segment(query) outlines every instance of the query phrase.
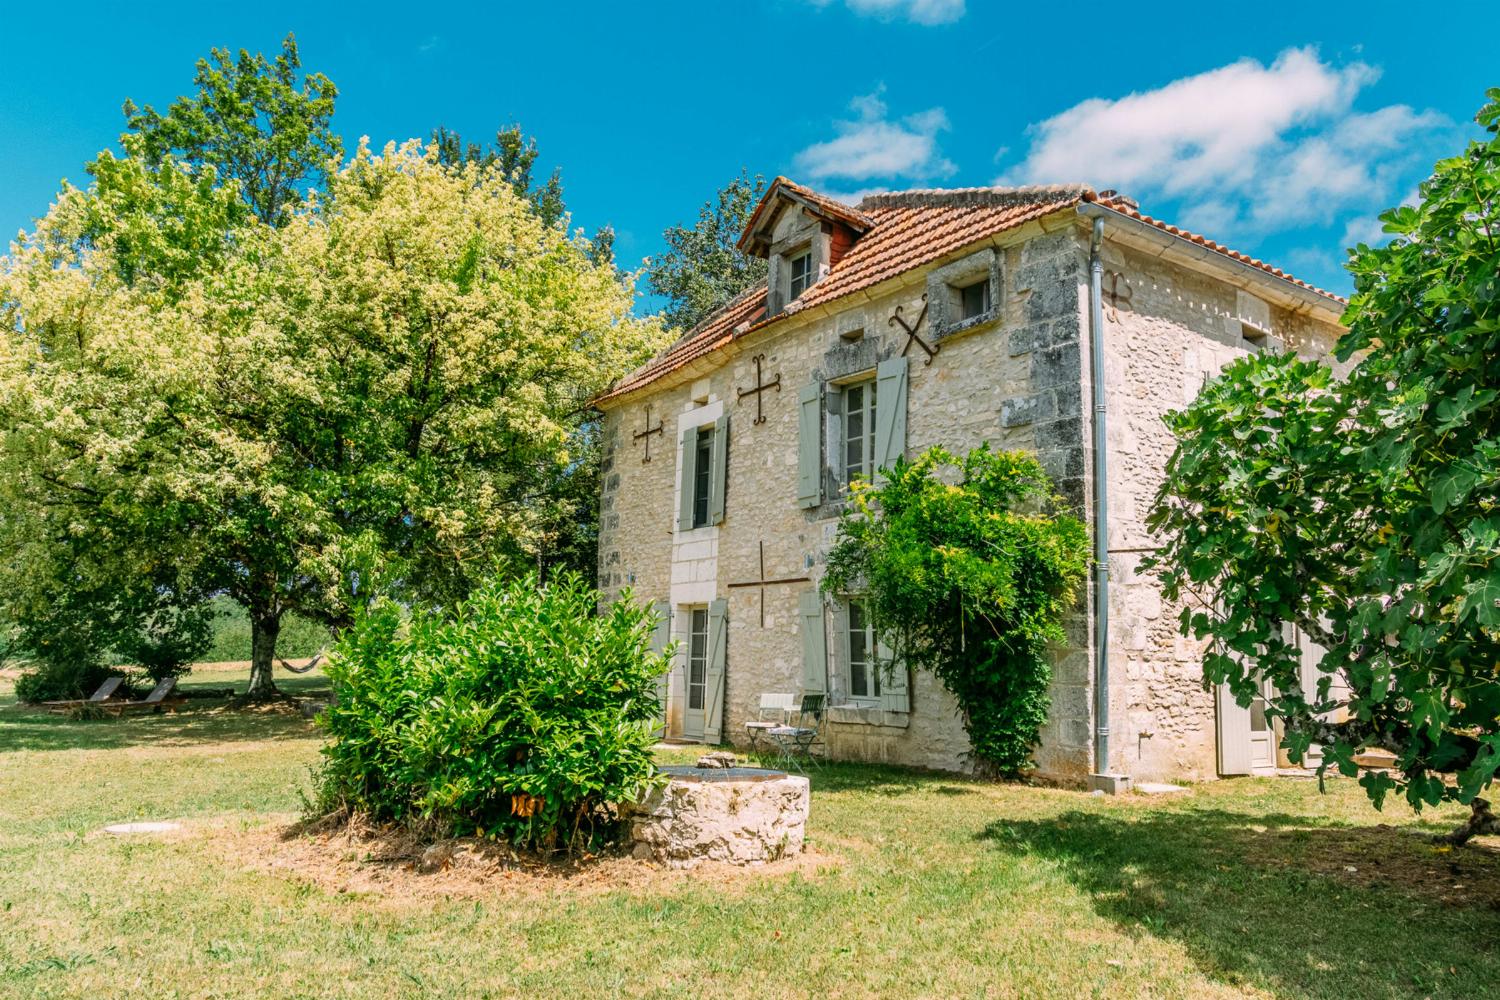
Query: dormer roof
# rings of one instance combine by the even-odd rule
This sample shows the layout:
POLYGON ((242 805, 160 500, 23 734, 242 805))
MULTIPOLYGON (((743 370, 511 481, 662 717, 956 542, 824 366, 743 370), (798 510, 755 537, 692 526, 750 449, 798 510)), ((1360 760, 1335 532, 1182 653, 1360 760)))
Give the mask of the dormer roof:
POLYGON ((783 212, 789 208, 799 207, 809 214, 826 222, 846 227, 856 237, 876 225, 874 217, 858 209, 842 203, 794 182, 783 176, 778 176, 772 182, 753 211, 737 244, 741 251, 753 256, 767 257, 776 223, 783 212))

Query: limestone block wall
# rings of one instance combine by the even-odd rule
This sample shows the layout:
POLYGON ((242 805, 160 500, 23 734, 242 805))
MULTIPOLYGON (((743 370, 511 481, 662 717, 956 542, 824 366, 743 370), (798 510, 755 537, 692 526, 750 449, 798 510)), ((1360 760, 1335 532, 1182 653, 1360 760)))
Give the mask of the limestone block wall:
MULTIPOLYGON (((1212 778, 1217 771, 1215 699, 1202 680, 1203 645, 1177 634, 1180 607, 1164 602, 1155 579, 1140 569, 1141 559, 1155 546, 1145 523, 1174 444, 1161 416, 1188 404, 1222 366, 1254 349, 1244 338, 1240 316, 1257 305, 1245 301, 1245 292, 1221 281, 1111 242, 1105 239, 1105 319, 1108 422, 1111 675, 1111 769, 1142 780, 1212 778)), ((1312 356, 1328 353, 1339 333, 1339 327, 1261 303, 1271 337, 1312 356)))
MULTIPOLYGON (((725 516, 713 545, 713 594, 729 601, 724 738, 743 744, 761 692, 799 692, 803 675, 798 596, 817 586, 836 529, 837 503, 805 511, 797 506, 797 389, 811 381, 830 377, 840 365, 852 370, 906 350, 910 360, 907 416, 909 456, 938 443, 960 453, 988 439, 995 447, 1035 449, 1070 500, 1081 506, 1085 493, 1081 346, 1085 253, 1071 221, 1050 232, 1036 226, 985 252, 998 262, 999 299, 993 319, 969 325, 940 340, 933 363, 890 319, 899 305, 908 323, 920 314, 928 270, 912 271, 900 285, 805 316, 793 313, 771 328, 713 354, 684 379, 611 406, 604 418, 605 478, 601 501, 600 586, 610 598, 628 584, 642 600, 669 600, 684 582, 682 539, 674 537, 676 474, 674 430, 679 414, 706 401, 721 401, 730 420, 725 516), (754 356, 761 355, 764 380, 780 377, 780 389, 762 394, 763 422, 756 424, 756 399, 737 395, 755 384, 754 356), (651 439, 652 461, 643 464, 643 443, 631 436, 646 427, 646 403, 667 432, 651 439), (807 581, 750 586, 757 581, 800 577, 807 581)), ((969 746, 955 702, 934 677, 912 677, 910 713, 838 711, 826 729, 829 748, 837 756, 947 769, 967 768, 969 746)), ((1086 605, 1069 622, 1070 642, 1055 652, 1054 708, 1037 755, 1044 773, 1061 780, 1080 779, 1089 772, 1090 682, 1086 605)), ((830 703, 839 703, 840 650, 829 615, 824 619, 833 685, 830 703)), ((924 323, 919 332, 931 342, 930 327, 924 323)), ((680 676, 670 690, 680 699, 680 676)))

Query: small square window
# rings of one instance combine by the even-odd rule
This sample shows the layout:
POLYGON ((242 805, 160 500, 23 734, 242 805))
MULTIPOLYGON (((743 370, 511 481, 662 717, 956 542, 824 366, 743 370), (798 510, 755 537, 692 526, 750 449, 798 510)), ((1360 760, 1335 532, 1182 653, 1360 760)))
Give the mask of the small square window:
POLYGON ((845 342, 852 343, 862 340, 864 336, 864 329, 861 327, 843 331, 839 335, 840 339, 845 342))
POLYGON ((806 251, 791 259, 790 268, 789 300, 796 300, 814 281, 814 272, 813 257, 811 251, 806 251))
POLYGON ((989 281, 987 277, 959 289, 960 309, 960 318, 966 321, 983 315, 990 310, 990 296, 989 281))
POLYGON ((1265 349, 1269 341, 1269 335, 1266 331, 1241 323, 1241 330, 1242 337, 1247 349, 1253 352, 1258 352, 1265 349))

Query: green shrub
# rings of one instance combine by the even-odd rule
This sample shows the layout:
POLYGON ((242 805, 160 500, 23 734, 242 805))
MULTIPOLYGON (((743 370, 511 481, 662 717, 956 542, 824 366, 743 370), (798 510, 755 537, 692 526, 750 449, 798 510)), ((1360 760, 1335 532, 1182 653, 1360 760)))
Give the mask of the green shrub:
POLYGON ((1080 520, 1064 512, 1044 469, 1033 456, 1020 452, 991 452, 986 444, 961 457, 933 447, 911 463, 900 461, 876 484, 857 482, 841 519, 822 586, 830 595, 861 595, 890 660, 933 672, 957 700, 979 769, 1009 776, 1032 766, 1032 751, 1048 715, 1051 674, 1049 644, 1064 641, 1063 619, 1072 610, 1090 564, 1088 530, 1080 520))
POLYGON ((417 609, 409 614, 392 602, 377 605, 335 647, 329 668, 337 699, 321 718, 331 737, 320 776, 317 809, 345 808, 411 826, 428 835, 494 835, 524 846, 544 849, 593 847, 616 834, 612 805, 634 799, 653 783, 656 772, 650 752, 657 706, 655 682, 667 663, 649 650, 653 613, 625 596, 599 613, 599 595, 574 574, 564 574, 542 587, 534 576, 481 585, 453 614, 417 609))
POLYGON ((18 677, 15 684, 15 694, 18 700, 29 703, 85 698, 89 696, 110 676, 121 675, 123 671, 93 662, 74 662, 58 660, 37 662, 18 677))

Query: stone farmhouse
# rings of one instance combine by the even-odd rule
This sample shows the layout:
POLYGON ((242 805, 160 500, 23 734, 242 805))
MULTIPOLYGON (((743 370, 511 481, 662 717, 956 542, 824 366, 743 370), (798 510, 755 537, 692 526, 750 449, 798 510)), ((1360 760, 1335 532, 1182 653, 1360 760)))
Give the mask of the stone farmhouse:
POLYGON ((751 216, 739 246, 769 261, 768 282, 739 296, 594 402, 604 415, 599 582, 609 597, 626 587, 657 605, 665 621, 658 641, 679 640, 675 665, 663 682, 667 734, 676 739, 742 744, 763 692, 828 694, 823 736, 831 756, 955 770, 968 768, 968 742, 952 698, 930 674, 873 669, 875 641, 857 596, 828 601, 816 589, 849 480, 940 443, 959 453, 981 444, 1034 451, 1095 534, 1098 570, 1055 655, 1052 711, 1036 755, 1041 776, 1073 784, 1207 777, 1270 770, 1278 766, 1275 731, 1258 702, 1245 709, 1201 680, 1202 645, 1177 635, 1178 613, 1137 566, 1153 545, 1144 523, 1173 444, 1161 414, 1190 402, 1209 376, 1244 353, 1286 344, 1309 355, 1327 355, 1339 334, 1343 301, 1262 262, 1143 214, 1125 196, 1079 186, 922 190, 874 195, 853 208, 778 177, 751 216))

